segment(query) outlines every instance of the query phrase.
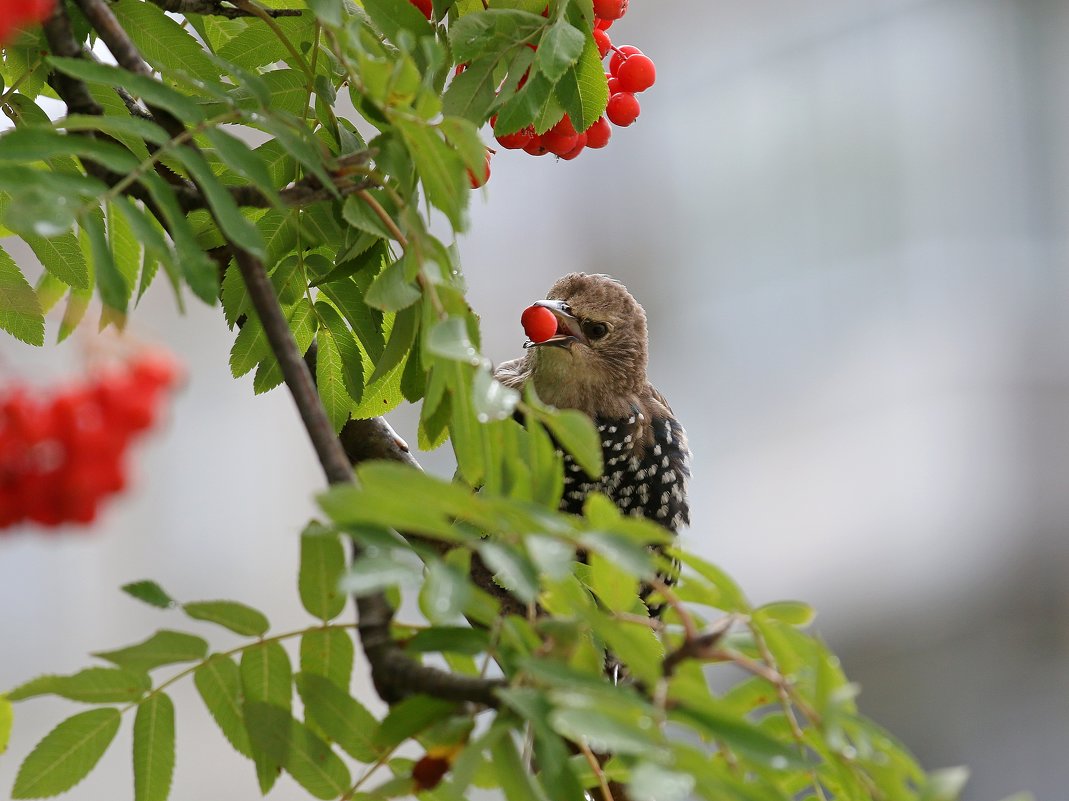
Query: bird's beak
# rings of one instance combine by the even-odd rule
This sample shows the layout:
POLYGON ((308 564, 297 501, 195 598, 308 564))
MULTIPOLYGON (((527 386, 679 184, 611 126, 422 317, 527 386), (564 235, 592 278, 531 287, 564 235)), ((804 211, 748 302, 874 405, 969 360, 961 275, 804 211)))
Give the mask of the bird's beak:
POLYGON ((557 332, 553 337, 538 343, 527 341, 524 346, 526 348, 538 346, 553 346, 565 348, 569 348, 573 342, 587 343, 586 338, 583 333, 578 319, 572 314, 570 308, 564 301, 556 300, 538 300, 533 305, 549 309, 554 315, 557 321, 557 332))

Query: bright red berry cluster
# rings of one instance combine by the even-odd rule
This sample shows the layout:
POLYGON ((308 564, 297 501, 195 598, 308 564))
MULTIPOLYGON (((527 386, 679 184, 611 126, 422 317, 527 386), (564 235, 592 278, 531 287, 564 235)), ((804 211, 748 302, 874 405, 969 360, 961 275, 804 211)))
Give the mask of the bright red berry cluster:
POLYGON ((126 485, 125 453, 132 440, 153 426, 166 391, 174 387, 179 377, 178 367, 169 355, 148 350, 119 367, 100 372, 87 381, 59 388, 46 396, 34 396, 22 386, 10 386, 0 397, 0 529, 28 521, 50 527, 72 522, 86 524, 94 521, 102 498, 122 491, 126 485))
POLYGON ((44 21, 50 14, 54 4, 54 0, 0 0, 0 45, 14 38, 18 31, 30 25, 44 21))
MULTIPOLYGON (((594 0, 595 24, 593 36, 602 59, 612 53, 606 78, 609 91, 609 98, 605 114, 584 131, 577 132, 568 116, 564 116, 556 125, 540 135, 530 126, 517 132, 495 137, 500 146, 506 149, 521 149, 532 155, 539 156, 551 153, 567 160, 575 159, 585 148, 599 149, 606 146, 611 138, 611 123, 622 128, 630 125, 639 117, 640 105, 636 95, 651 87, 656 79, 655 63, 636 47, 628 45, 615 48, 607 31, 614 22, 624 16, 628 7, 628 0, 594 0)), ((494 117, 490 125, 497 123, 494 117)))

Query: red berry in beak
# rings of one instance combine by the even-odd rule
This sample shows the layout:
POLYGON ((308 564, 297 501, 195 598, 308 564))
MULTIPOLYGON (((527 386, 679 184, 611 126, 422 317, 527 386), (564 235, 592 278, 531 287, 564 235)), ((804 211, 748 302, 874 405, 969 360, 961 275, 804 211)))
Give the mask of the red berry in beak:
POLYGON ((549 309, 542 306, 533 305, 524 310, 521 316, 521 323, 525 332, 531 341, 537 343, 542 343, 554 336, 557 331, 557 321, 555 316, 549 309))

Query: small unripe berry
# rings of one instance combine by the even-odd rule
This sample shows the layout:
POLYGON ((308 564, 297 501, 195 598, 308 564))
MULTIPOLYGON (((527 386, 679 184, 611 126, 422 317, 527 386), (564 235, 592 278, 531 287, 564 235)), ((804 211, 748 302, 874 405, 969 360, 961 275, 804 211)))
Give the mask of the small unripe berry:
POLYGON ((634 93, 641 92, 649 88, 656 82, 656 72, 654 62, 648 57, 642 54, 636 54, 627 58, 620 66, 616 76, 623 91, 634 93))
POLYGON ((607 104, 606 115, 613 124, 622 127, 626 127, 632 124, 638 117, 640 113, 640 103, 633 94, 622 92, 611 97, 607 104))
POLYGON ((533 305, 524 310, 521 316, 521 323, 527 336, 532 342, 539 343, 544 342, 554 336, 557 331, 557 320, 554 314, 547 307, 533 305))

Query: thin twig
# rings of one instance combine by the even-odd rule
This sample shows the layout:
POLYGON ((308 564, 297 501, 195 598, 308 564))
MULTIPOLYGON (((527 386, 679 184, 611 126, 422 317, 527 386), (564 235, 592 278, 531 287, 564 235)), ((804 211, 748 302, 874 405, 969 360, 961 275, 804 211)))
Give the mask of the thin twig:
POLYGON ((597 757, 585 742, 578 742, 577 744, 582 754, 583 754, 598 780, 603 800, 604 801, 615 801, 614 797, 607 778, 597 757))

